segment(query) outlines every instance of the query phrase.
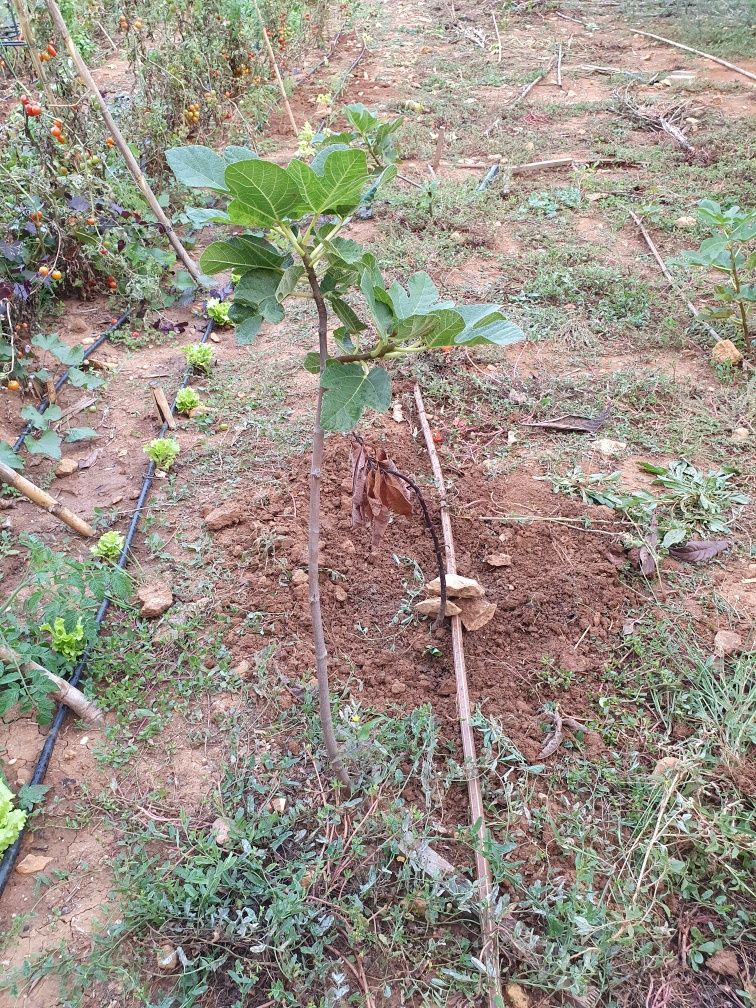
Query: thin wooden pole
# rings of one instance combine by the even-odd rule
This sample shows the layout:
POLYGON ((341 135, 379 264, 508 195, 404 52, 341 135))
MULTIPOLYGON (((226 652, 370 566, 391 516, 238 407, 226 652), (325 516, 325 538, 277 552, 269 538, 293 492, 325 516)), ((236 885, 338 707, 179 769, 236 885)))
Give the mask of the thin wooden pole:
POLYGON ((0 662, 28 672, 32 672, 45 677, 55 684, 56 690, 51 694, 57 702, 62 703, 83 719, 95 722, 104 722, 104 715, 94 703, 86 698, 83 693, 66 680, 51 672, 37 662, 26 659, 10 648, 0 644, 0 662))
POLYGON ((55 0, 45 0, 45 4, 55 27, 63 39, 69 54, 79 75, 98 104, 105 123, 116 145, 147 202, 180 259, 196 283, 201 283, 201 274, 197 265, 186 250, 148 183, 119 128, 114 120, 102 95, 75 43, 66 25, 59 8, 55 0))
POLYGON ((259 20, 262 34, 267 53, 275 76, 277 81, 282 98, 292 130, 296 137, 299 133, 299 129, 296 123, 280 72, 276 58, 267 31, 259 5, 257 0, 253 0, 256 13, 259 20))
POLYGON ((643 223, 639 217, 631 210, 630 216, 638 227, 645 242, 655 259, 670 286, 679 294, 691 314, 713 337, 715 341, 719 342, 721 338, 717 332, 701 317, 699 309, 682 293, 668 269, 643 223))
POLYGON ((49 103, 55 100, 49 88, 49 84, 37 47, 31 24, 29 13, 24 0, 14 0, 21 34, 26 44, 29 56, 32 62, 40 86, 46 96, 49 103))
POLYGON ((0 481, 12 487, 39 507, 48 512, 79 534, 85 537, 91 537, 96 534, 94 529, 82 519, 65 507, 56 499, 3 463, 0 463, 0 481))
MULTIPOLYGON (((475 856, 478 893, 481 903, 482 960, 487 966, 488 1008, 499 1008, 503 1003, 502 996, 497 933, 492 911, 493 885, 490 865, 483 849, 488 834, 477 766, 477 756, 471 721, 471 713, 464 650, 461 616, 451 616, 452 647, 457 691, 458 712, 464 759, 464 768, 467 781, 472 825, 477 837, 475 856)), ((456 574, 456 555, 443 475, 419 386, 415 384, 414 394, 420 424, 428 452, 440 502, 441 520, 447 563, 447 576, 456 574)))
POLYGON ((756 81, 756 74, 720 58, 702 51, 683 44, 655 34, 635 29, 628 29, 632 34, 639 35, 659 41, 680 49, 703 57, 738 73, 752 80, 756 81))

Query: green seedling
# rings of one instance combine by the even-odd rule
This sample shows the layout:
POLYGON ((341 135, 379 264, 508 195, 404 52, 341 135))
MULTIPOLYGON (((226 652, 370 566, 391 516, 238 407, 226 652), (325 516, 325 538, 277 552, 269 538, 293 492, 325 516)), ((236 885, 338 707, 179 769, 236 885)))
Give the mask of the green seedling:
POLYGON ((78 618, 72 630, 67 630, 65 618, 56 617, 51 624, 47 623, 41 625, 40 630, 51 635, 51 648, 69 662, 75 661, 84 651, 86 644, 86 637, 82 619, 78 618))
POLYGON ((0 855, 13 844, 19 835, 26 821, 26 812, 13 807, 13 794, 0 778, 0 855))
POLYGON ((175 405, 176 410, 180 413, 186 415, 201 405, 201 398, 197 392, 191 388, 180 389, 176 396, 175 405))
POLYGON ((158 438, 153 440, 144 446, 144 452, 160 471, 167 472, 175 460, 179 453, 180 449, 178 442, 171 438, 158 438))
POLYGON ((217 298, 209 298, 206 303, 206 310, 207 316, 215 322, 219 326, 224 326, 233 325, 229 317, 230 302, 223 301, 217 298))
POLYGON ((682 262, 706 271, 712 270, 722 276, 724 283, 713 285, 712 294, 721 307, 706 310, 707 317, 714 319, 733 319, 738 328, 747 347, 751 348, 750 313, 756 300, 756 211, 734 205, 725 209, 714 200, 704 199, 698 205, 699 222, 709 230, 710 236, 703 241, 697 251, 685 253, 682 262))
POLYGON ((212 348, 206 344, 198 343, 183 347, 182 349, 190 366, 196 370, 205 374, 209 373, 212 362, 213 354, 212 348))
POLYGON ((99 539, 97 543, 90 548, 90 552, 97 557, 112 562, 116 562, 119 558, 125 544, 125 538, 122 533, 115 531, 105 532, 99 539))

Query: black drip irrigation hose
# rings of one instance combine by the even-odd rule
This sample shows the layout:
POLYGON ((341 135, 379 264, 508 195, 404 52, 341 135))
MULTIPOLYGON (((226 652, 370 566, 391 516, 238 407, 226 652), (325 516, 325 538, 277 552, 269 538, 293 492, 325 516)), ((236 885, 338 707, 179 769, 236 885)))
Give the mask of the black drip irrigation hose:
MULTIPOLYGON (((112 333, 119 329, 130 316, 131 312, 127 311, 98 337, 89 347, 85 349, 82 362, 84 361, 102 345, 107 341, 112 333)), ((24 428, 13 446, 14 453, 19 451, 27 437, 33 429, 33 423, 29 422, 24 428)), ((57 393, 69 378, 70 369, 66 369, 56 381, 53 387, 57 393)), ((50 404, 49 397, 45 396, 41 399, 36 408, 39 413, 43 413, 50 404)))
POLYGON ((493 182, 499 174, 500 166, 499 164, 493 164, 488 170, 485 175, 476 188, 476 191, 481 192, 485 191, 493 182))
MULTIPOLYGON (((30 780, 29 785, 39 785, 44 779, 60 731, 68 714, 68 709, 64 704, 59 704, 30 780)), ((136 533, 143 510, 153 482, 156 466, 154 462, 150 462, 145 473, 140 493, 133 511, 125 541, 116 565, 121 571, 125 568, 130 547, 136 533)), ((27 828, 25 823, 20 834, 13 844, 6 850, 0 863, 0 898, 4 892, 20 850, 27 828)), ((88 647, 81 657, 68 682, 77 687, 92 657, 88 647)), ((107 596, 102 599, 95 618, 96 629, 98 634, 110 606, 110 600, 107 596)), ((187 387, 193 372, 192 365, 187 365, 178 391, 187 387)), ((206 343, 214 327, 213 321, 209 319, 200 342, 206 343)), ((158 436, 163 437, 168 429, 168 424, 164 421, 158 436)), ((90 349, 90 353, 105 340, 101 337, 90 349)), ((175 397, 170 407, 174 411, 175 397)))

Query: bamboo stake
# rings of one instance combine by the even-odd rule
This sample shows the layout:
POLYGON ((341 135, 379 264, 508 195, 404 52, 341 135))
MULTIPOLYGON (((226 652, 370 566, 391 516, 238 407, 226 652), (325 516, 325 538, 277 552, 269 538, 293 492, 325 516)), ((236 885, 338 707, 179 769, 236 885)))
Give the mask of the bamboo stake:
POLYGON ((0 481, 12 487, 39 507, 48 512, 79 534, 85 537, 91 537, 96 534, 94 529, 82 519, 65 507, 59 501, 5 464, 0 462, 0 481))
POLYGON ((638 227, 643 238, 669 284, 681 298, 684 302, 690 313, 713 337, 715 341, 719 342, 721 338, 717 332, 706 322, 701 317, 699 309, 687 298, 679 288, 666 266, 649 234, 641 220, 634 212, 630 210, 630 215, 638 227))
POLYGON ((24 671, 36 673, 45 677, 55 684, 56 690, 51 695, 58 702, 68 707, 77 715, 83 719, 95 722, 104 722, 104 715, 94 703, 86 698, 83 693, 64 679, 51 672, 37 662, 26 659, 8 647, 0 644, 0 662, 16 667, 24 671))
MULTIPOLYGON (((487 968, 488 1005, 492 1008, 498 1008, 502 1003, 501 982, 497 934, 492 912, 493 884, 490 865, 483 851, 487 833, 481 789, 477 769, 477 755, 471 723, 470 702, 465 663, 462 625, 460 616, 452 616, 451 621, 452 645, 457 691, 457 702, 472 822, 478 841, 475 857, 478 893, 481 903, 481 924, 482 942, 481 957, 487 968)), ((420 388, 415 384, 414 393, 420 425, 423 433, 440 501, 441 520, 447 563, 447 574, 456 574, 456 558, 450 517, 443 475, 425 410, 420 388)))
POLYGON ((41 61, 32 29, 29 13, 24 0, 15 0, 15 6, 20 29, 41 88, 44 92, 49 104, 53 103, 55 99, 50 90, 48 80, 41 61))
POLYGON ((99 106, 104 121, 116 145, 147 202, 180 259, 196 283, 201 284, 201 274, 197 265, 189 255, 159 203, 126 142, 70 33, 55 0, 45 0, 45 4, 55 27, 63 39, 67 49, 79 75, 99 106))
POLYGON ((680 49, 703 57, 738 73, 756 82, 756 74, 720 58, 702 51, 658 35, 635 29, 628 29, 632 34, 639 35, 659 41, 680 49))
POLYGON ((262 34, 267 53, 276 79, 293 133, 296 137, 299 133, 299 129, 296 123, 280 72, 276 58, 266 29, 261 11, 257 0, 253 0, 256 13, 259 20, 262 34))
POLYGON ((492 17, 497 43, 497 64, 501 64, 502 60, 502 43, 496 11, 492 11, 492 17))

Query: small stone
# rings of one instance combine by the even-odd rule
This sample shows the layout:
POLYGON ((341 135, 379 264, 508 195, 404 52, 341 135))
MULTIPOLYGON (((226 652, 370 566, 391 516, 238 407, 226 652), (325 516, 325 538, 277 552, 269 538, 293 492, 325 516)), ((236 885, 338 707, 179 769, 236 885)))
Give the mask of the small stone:
POLYGON ((678 757, 664 757, 658 760, 651 774, 654 777, 661 777, 670 776, 676 772, 681 766, 682 762, 678 757))
POLYGON ((707 959, 705 965, 712 972, 735 979, 739 978, 740 972, 737 956, 734 951, 729 949, 723 949, 717 951, 707 959))
POLYGON ((735 443, 740 444, 745 443, 749 440, 751 435, 749 429, 742 427, 734 429, 731 440, 735 443))
POLYGON ((277 797, 272 799, 270 804, 273 811, 279 814, 283 814, 286 808, 287 801, 285 797, 277 797))
POLYGON ((212 823, 211 828, 216 844, 222 847, 226 846, 229 840, 230 823, 226 818, 219 817, 212 823))
POLYGON ((692 216, 680 216, 674 222, 676 227, 688 230, 695 229, 698 223, 696 218, 692 216))
POLYGON ((477 631, 487 624, 492 620, 497 608, 496 603, 491 603, 482 598, 473 598, 471 599, 462 599, 460 602, 462 623, 465 629, 469 631, 477 631))
POLYGON ((193 419, 207 414, 211 412, 209 407, 202 405, 198 405, 190 410, 187 415, 189 418, 193 419))
POLYGON ((395 696, 403 694, 406 690, 406 684, 400 680, 396 679, 390 684, 389 689, 390 693, 395 696))
MULTIPOLYGON (((458 575, 446 575, 446 585, 448 597, 458 597, 467 598, 482 597, 486 592, 479 582, 474 579, 465 577, 458 575)), ((441 596, 440 578, 436 578, 426 584, 426 590, 431 595, 441 596)))
POLYGON ((141 603, 140 615, 144 618, 150 619, 160 616, 172 605, 174 600, 171 587, 165 581, 160 581, 141 586, 136 593, 137 597, 141 603))
POLYGON ((497 568, 511 566, 512 561, 510 555, 506 553, 495 553, 490 555, 486 559, 486 563, 490 566, 497 568))
POLYGON ((174 971, 178 965, 178 951, 170 946, 163 946, 157 957, 157 964, 160 971, 167 973, 174 971))
POLYGON ((334 597, 338 603, 342 603, 346 602, 348 598, 347 592, 340 586, 336 586, 333 591, 334 597))
POLYGON ((718 657, 722 658, 740 650, 743 642, 741 635, 734 631, 724 629, 716 632, 714 639, 714 654, 718 657))
POLYGON ((42 871, 54 859, 39 855, 29 854, 17 864, 15 871, 21 875, 30 875, 42 871))
POLYGON ((302 569, 298 569, 293 572, 291 580, 291 584, 297 586, 306 585, 308 582, 308 572, 302 569))
MULTIPOLYGON (((415 604, 415 612, 424 616, 436 616, 440 610, 441 602, 440 597, 435 597, 430 599, 424 600, 415 604)), ((445 616, 453 616, 461 614, 461 609, 454 602, 447 600, 445 611, 445 616)))
POLYGON ((235 666, 231 668, 231 674, 241 679, 247 678, 251 670, 251 666, 249 660, 244 659, 235 666))
POLYGON ((238 523, 242 519, 242 514, 238 504, 233 500, 225 503, 214 509, 207 514, 204 519, 206 527, 212 531, 217 531, 238 523))
POLYGON ((62 458, 55 470, 55 477, 62 478, 70 475, 78 470, 78 462, 69 458, 62 458))
POLYGON ((714 346, 711 353, 711 359, 713 363, 723 365, 737 366, 743 362, 743 355, 731 340, 724 339, 717 342, 714 346))
POLYGON ((627 449, 627 443, 609 438, 598 438, 593 443, 594 449, 604 456, 611 457, 617 456, 627 449))
POLYGON ((526 991, 518 984, 514 983, 510 983, 506 985, 504 992, 507 1002, 511 1008, 530 1008, 530 998, 526 991))

